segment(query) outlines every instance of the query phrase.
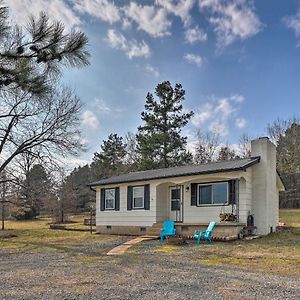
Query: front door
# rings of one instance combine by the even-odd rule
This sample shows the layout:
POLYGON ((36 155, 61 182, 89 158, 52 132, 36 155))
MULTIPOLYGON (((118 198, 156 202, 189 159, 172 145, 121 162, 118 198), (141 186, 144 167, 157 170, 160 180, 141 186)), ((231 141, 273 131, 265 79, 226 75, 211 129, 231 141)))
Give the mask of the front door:
POLYGON ((182 214, 182 189, 180 185, 176 186, 170 187, 170 219, 177 222, 181 222, 183 221, 182 214))

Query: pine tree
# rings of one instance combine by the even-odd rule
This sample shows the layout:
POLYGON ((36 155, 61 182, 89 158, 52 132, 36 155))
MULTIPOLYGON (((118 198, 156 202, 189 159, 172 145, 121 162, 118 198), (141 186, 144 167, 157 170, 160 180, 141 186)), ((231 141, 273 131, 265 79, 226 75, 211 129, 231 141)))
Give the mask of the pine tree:
POLYGON ((286 129, 284 134, 279 137, 277 145, 277 162, 278 170, 282 173, 295 173, 300 172, 300 124, 293 123, 286 129))
POLYGON ((91 170, 88 164, 84 166, 80 167, 74 169, 65 179, 65 181, 62 187, 62 189, 73 189, 73 193, 75 193, 76 207, 83 211, 86 211, 89 207, 89 203, 94 200, 94 194, 89 188, 86 183, 92 181, 91 174, 91 170))
POLYGON ((123 172, 123 161, 126 154, 125 145, 123 142, 123 138, 115 134, 110 134, 107 140, 104 140, 102 145, 100 146, 101 150, 98 154, 98 152, 94 153, 93 163, 91 165, 93 176, 97 179, 110 176, 117 175, 123 172))
POLYGON ((46 204, 45 202, 48 201, 48 197, 53 193, 52 187, 52 183, 46 171, 42 165, 36 164, 25 174, 26 176, 22 183, 20 191, 20 195, 15 207, 14 216, 19 219, 30 219, 36 217, 44 208, 46 204))
POLYGON ((155 94, 159 100, 155 100, 153 94, 148 93, 146 99, 145 110, 141 114, 141 118, 144 124, 138 128, 137 138, 141 157, 140 169, 147 169, 176 166, 192 162, 192 155, 186 149, 187 137, 181 136, 181 130, 188 122, 193 115, 193 111, 183 112, 183 108, 182 103, 185 98, 185 92, 180 84, 176 84, 174 89, 169 81, 165 81, 156 86, 155 94))
POLYGON ((219 150, 218 160, 221 161, 228 160, 232 160, 239 157, 237 155, 234 150, 235 149, 231 149, 228 145, 226 146, 221 147, 220 152, 219 150))

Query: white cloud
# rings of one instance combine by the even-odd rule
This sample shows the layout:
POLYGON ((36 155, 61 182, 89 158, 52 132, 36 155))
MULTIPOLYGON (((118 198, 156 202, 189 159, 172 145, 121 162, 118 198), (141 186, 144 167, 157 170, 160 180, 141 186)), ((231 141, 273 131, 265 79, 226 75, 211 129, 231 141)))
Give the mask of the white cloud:
MULTIPOLYGON (((300 38, 300 10, 299 8, 297 14, 290 16, 285 17, 284 16, 283 21, 287 27, 293 30, 297 38, 300 38)), ((299 46, 300 44, 300 40, 298 44, 297 46, 299 46)))
POLYGON ((159 8, 154 6, 144 5, 146 6, 140 5, 134 2, 130 2, 130 4, 124 7, 124 11, 127 17, 132 20, 136 22, 139 30, 143 30, 149 34, 154 37, 160 37, 171 34, 169 31, 171 24, 167 17, 167 10, 163 8, 159 8))
POLYGON ((146 71, 152 74, 156 77, 159 77, 160 75, 159 71, 155 68, 149 64, 148 63, 145 67, 146 71))
MULTIPOLYGON (((229 129, 229 124, 233 117, 235 117, 238 112, 239 108, 240 108, 238 104, 242 102, 236 102, 237 97, 239 99, 245 98, 241 95, 234 95, 232 96, 223 98, 219 98, 213 97, 211 101, 207 102, 196 110, 196 112, 192 118, 191 122, 195 127, 200 128, 206 127, 209 130, 218 134, 223 137, 228 135, 229 129)), ((235 125, 240 128, 243 128, 246 124, 246 120, 242 118, 235 118, 235 125)))
POLYGON ((245 127, 247 122, 246 121, 244 118, 237 118, 235 122, 236 126, 236 127, 240 128, 240 129, 245 127))
POLYGON ((41 11, 45 11, 50 17, 52 19, 58 20, 63 22, 68 30, 81 24, 81 20, 67 4, 62 0, 54 0, 50 1, 46 0, 38 0, 40 1, 32 0, 20 0, 8 1, 8 0, 4 3, 9 7, 11 14, 11 18, 16 22, 21 25, 26 25, 30 14, 37 16, 41 11))
POLYGON ((176 16, 180 17, 185 26, 189 25, 191 21, 190 11, 193 7, 195 2, 195 0, 180 0, 176 1, 170 0, 156 0, 155 3, 163 7, 169 12, 175 15, 176 16))
POLYGON ((199 5, 201 10, 206 10, 210 12, 211 16, 209 17, 209 21, 212 25, 217 36, 217 43, 219 48, 229 45, 237 39, 243 40, 255 35, 261 30, 263 26, 258 17, 252 4, 246 0, 230 0, 226 1, 218 0, 199 0, 199 5))
POLYGON ((98 111, 103 112, 111 112, 111 108, 109 107, 108 106, 105 102, 104 100, 97 98, 96 98, 94 102, 94 104, 98 111))
POLYGON ((236 102, 240 103, 244 101, 245 99, 243 95, 235 94, 229 97, 231 98, 231 99, 236 102))
POLYGON ((121 50, 131 59, 134 57, 144 57, 146 58, 150 56, 150 52, 151 52, 149 47, 144 41, 140 42, 138 42, 134 39, 130 40, 127 40, 123 34, 113 29, 109 29, 107 33, 107 35, 105 39, 111 48, 115 48, 116 49, 121 50))
POLYGON ((129 19, 127 18, 123 18, 122 23, 122 29, 125 30, 131 28, 132 25, 129 19))
POLYGON ((96 129, 99 127, 99 122, 97 117, 92 111, 86 110, 82 115, 82 124, 95 130, 96 129))
POLYGON ((207 40, 207 34, 201 29, 197 26, 196 27, 190 28, 185 31, 185 39, 187 43, 193 44, 197 42, 202 42, 207 40))
POLYGON ((189 63, 197 65, 199 68, 202 65, 203 59, 201 56, 189 53, 188 53, 184 55, 184 59, 188 61, 189 63))
POLYGON ((76 0, 75 7, 75 9, 81 13, 86 13, 90 15, 98 18, 102 20, 111 24, 120 20, 121 18, 120 14, 119 9, 112 1, 104 0, 76 0))

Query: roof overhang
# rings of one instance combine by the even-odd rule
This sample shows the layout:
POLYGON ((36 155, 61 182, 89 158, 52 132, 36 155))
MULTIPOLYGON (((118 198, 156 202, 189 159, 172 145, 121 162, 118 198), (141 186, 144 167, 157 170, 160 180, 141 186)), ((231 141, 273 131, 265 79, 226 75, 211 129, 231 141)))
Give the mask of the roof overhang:
MULTIPOLYGON (((203 175, 214 174, 229 172, 245 171, 250 167, 260 162, 260 158, 259 156, 257 157, 253 157, 251 162, 250 162, 243 166, 239 167, 230 168, 213 170, 197 172, 194 172, 182 174, 177 174, 170 176, 157 176, 144 178, 144 177, 140 178, 136 178, 133 180, 129 179, 117 180, 117 179, 106 183, 104 178, 103 182, 94 182, 87 185, 88 186, 93 187, 98 186, 102 186, 115 184, 128 183, 146 181, 151 181, 155 180, 173 178, 191 176, 203 175)), ((109 179, 108 177, 107 180, 109 179)))
POLYGON ((276 184, 278 188, 279 191, 285 191, 286 189, 282 179, 278 171, 277 170, 276 176, 277 174, 276 179, 276 184))

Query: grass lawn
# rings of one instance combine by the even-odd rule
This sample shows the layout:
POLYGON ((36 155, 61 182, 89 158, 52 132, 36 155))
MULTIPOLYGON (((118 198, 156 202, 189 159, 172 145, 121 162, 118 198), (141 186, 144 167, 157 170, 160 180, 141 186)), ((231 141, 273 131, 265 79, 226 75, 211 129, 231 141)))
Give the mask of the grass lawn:
MULTIPOLYGON (((183 258, 188 262, 198 264, 205 264, 215 266, 232 266, 242 268, 258 270, 270 273, 274 273, 282 275, 291 275, 300 276, 300 210, 286 210, 280 210, 280 221, 292 227, 292 231, 271 234, 267 236, 249 241, 240 240, 235 242, 215 242, 211 244, 206 244, 196 245, 192 242, 186 246, 175 246, 164 244, 156 241, 139 244, 130 249, 126 255, 131 259, 135 260, 140 258, 145 254, 150 254, 154 257, 160 256, 172 259, 175 254, 177 258, 183 258)), ((104 255, 115 246, 128 239, 124 237, 100 235, 92 235, 88 232, 84 232, 57 230, 49 230, 50 219, 40 219, 42 220, 24 221, 7 221, 6 226, 9 230, 0 233, 0 249, 6 249, 10 251, 19 251, 30 252, 35 251, 42 252, 61 251, 77 255, 75 249, 81 249, 80 254, 82 259, 91 260, 95 257, 104 255), (89 251, 89 246, 93 247, 96 243, 98 245, 97 251, 89 251), (14 237, 6 238, 2 238, 6 236, 14 235, 14 237), (103 247, 98 247, 102 243, 103 247)), ((76 227, 82 222, 78 217, 71 221, 75 221, 69 225, 76 227)))
MULTIPOLYGON (((57 250, 66 252, 84 244, 85 245, 100 242, 112 242, 118 239, 116 236, 97 235, 86 232, 75 231, 55 230, 49 229, 49 225, 52 220, 50 219, 44 218, 42 219, 23 221, 16 221, 10 220, 5 222, 5 226, 6 230, 3 232, 0 231, 0 249, 7 249, 11 251, 15 250, 18 251, 55 251, 57 250)), ((84 221, 79 219, 76 217, 71 221, 75 222, 67 225, 76 228, 88 228, 88 227, 80 224, 84 221)))
MULTIPOLYGON (((240 240, 233 242, 215 242, 211 244, 206 244, 187 246, 176 246, 164 244, 148 250, 168 256, 176 255, 178 257, 188 255, 197 263, 219 266, 232 266, 272 273, 283 275, 291 275, 300 276, 300 209, 296 210, 286 209, 280 211, 280 222, 284 222, 288 226, 293 226, 291 231, 270 234, 261 238, 248 241, 240 240)), ((131 249, 132 252, 142 251, 143 245, 131 249)))

